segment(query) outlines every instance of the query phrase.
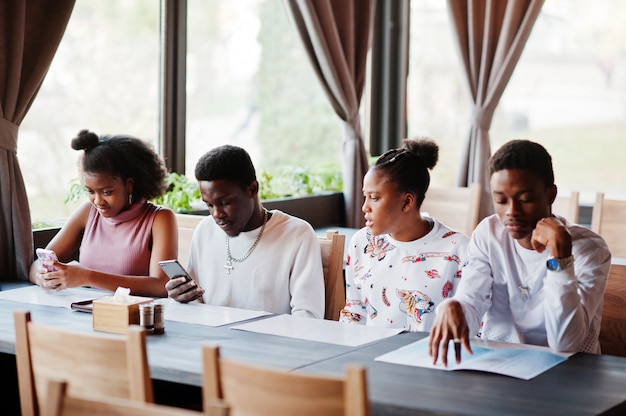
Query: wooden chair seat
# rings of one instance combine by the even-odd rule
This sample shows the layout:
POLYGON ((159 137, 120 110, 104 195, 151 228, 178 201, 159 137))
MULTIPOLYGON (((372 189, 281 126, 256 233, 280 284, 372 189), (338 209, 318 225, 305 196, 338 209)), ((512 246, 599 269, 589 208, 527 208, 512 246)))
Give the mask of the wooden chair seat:
POLYGON ((367 416, 369 411, 365 368, 360 366, 351 366, 347 368, 345 377, 308 375, 255 366, 224 359, 219 357, 219 347, 206 344, 202 347, 204 371, 203 376, 203 402, 206 407, 215 399, 226 400, 232 416, 289 416, 293 415, 306 416, 320 415, 329 416, 367 416))
POLYGON ((595 202, 592 213, 592 220, 591 229, 604 238, 608 245, 613 257, 626 258, 626 228, 626 200, 605 199, 604 193, 597 193, 595 202))
POLYGON ((573 190, 569 195, 567 194, 562 195, 558 194, 555 200, 552 205, 552 213, 565 217, 569 222, 573 223, 578 224, 579 220, 579 192, 573 190))
POLYGON ((31 322, 30 312, 17 309, 14 313, 16 340, 16 354, 20 400, 22 415, 38 415, 46 397, 47 380, 62 378, 68 382, 71 394, 98 394, 147 402, 153 402, 153 392, 146 350, 146 332, 137 325, 130 326, 127 334, 91 333, 78 332, 31 322))
POLYGON ((324 319, 333 320, 339 320, 340 310, 345 306, 345 296, 344 261, 345 235, 339 234, 338 231, 330 230, 326 232, 326 237, 319 237, 322 260, 325 289, 325 312, 324 319))
POLYGON ((480 220, 479 216, 481 199, 481 185, 478 183, 474 183, 469 187, 431 188, 428 189, 423 203, 420 210, 435 218, 449 227, 455 230, 470 236, 480 220))
POLYGON ((626 356, 626 264, 612 264, 611 267, 604 297, 601 328, 599 339, 602 353, 611 355, 626 356))
POLYGON ((207 216, 203 215, 181 214, 176 214, 178 229, 178 260, 183 267, 187 268, 190 253, 192 236, 196 226, 207 216))

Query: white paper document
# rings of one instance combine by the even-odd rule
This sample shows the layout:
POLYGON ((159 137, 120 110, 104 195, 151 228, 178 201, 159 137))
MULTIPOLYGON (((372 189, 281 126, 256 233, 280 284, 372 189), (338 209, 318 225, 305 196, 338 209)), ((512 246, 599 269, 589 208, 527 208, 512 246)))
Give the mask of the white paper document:
POLYGON ((450 344, 448 355, 448 364, 445 368, 439 359, 436 365, 432 365, 432 358, 428 353, 428 337, 380 356, 374 360, 404 365, 451 371, 456 370, 474 370, 495 373, 522 379, 529 380, 566 360, 566 356, 553 353, 545 349, 529 348, 499 348, 495 349, 482 347, 476 343, 471 343, 473 354, 469 354, 462 346, 461 364, 457 364, 454 355, 454 347, 450 344))
POLYGON ((209 305, 197 302, 185 303, 187 304, 177 302, 170 298, 159 302, 164 304, 165 320, 205 325, 210 326, 220 326, 268 315, 271 314, 268 312, 233 308, 229 307, 209 305))
POLYGON ((85 300, 93 299, 112 294, 112 292, 88 288, 71 288, 58 291, 52 290, 46 290, 36 285, 33 285, 4 291, 0 291, 0 299, 4 299, 19 302, 51 306, 70 308, 72 303, 85 300))
POLYGON ((357 346, 392 336, 402 332, 401 328, 396 329, 375 327, 355 324, 343 323, 337 321, 299 317, 285 314, 235 326, 231 329, 235 329, 314 341, 349 346, 357 346))

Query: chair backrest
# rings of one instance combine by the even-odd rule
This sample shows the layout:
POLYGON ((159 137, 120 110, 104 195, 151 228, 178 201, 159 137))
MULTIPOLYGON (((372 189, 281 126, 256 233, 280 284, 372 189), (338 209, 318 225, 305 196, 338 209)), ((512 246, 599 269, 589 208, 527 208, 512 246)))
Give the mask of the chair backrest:
POLYGON ((68 394, 68 382, 58 380, 49 380, 45 404, 42 410, 42 416, 108 416, 113 415, 136 416, 199 416, 203 415, 214 416, 228 416, 228 406, 221 401, 215 401, 202 412, 175 407, 111 397, 101 395, 75 396, 68 394))
POLYGON ((46 395, 47 381, 52 378, 62 378, 69 383, 70 394, 99 394, 148 402, 153 402, 153 392, 146 350, 146 332, 137 325, 130 326, 127 335, 118 334, 78 332, 31 322, 30 312, 17 309, 14 313, 18 378, 22 415, 38 415, 46 395))
POLYGON ((599 339, 602 353, 613 355, 626 356, 626 264, 612 264, 604 297, 601 328, 599 339))
POLYGON ((369 407, 366 383, 366 369, 361 366, 349 366, 344 377, 310 375, 260 367, 219 358, 219 346, 205 344, 202 348, 203 360, 203 403, 210 404, 211 400, 221 399, 228 403, 232 416, 284 416, 297 414, 301 416, 318 415, 364 416, 369 414, 369 407))
POLYGON ((477 225, 479 221, 479 217, 481 198, 481 185, 477 182, 468 187, 429 188, 426 193, 425 199, 421 207, 422 211, 435 218, 449 227, 455 230, 470 236, 477 225))
POLYGON ((340 311, 345 305, 345 300, 344 258, 345 240, 345 235, 339 234, 338 231, 328 230, 325 237, 319 237, 322 260, 325 289, 325 312, 324 319, 333 320, 338 320, 340 311))
POLYGON ((592 213, 592 218, 591 229, 604 238, 608 245, 613 257, 626 258, 626 230, 626 200, 616 200, 604 198, 604 193, 597 193, 595 202, 592 213))
POLYGON ((579 221, 579 192, 573 190, 569 195, 565 194, 564 195, 558 194, 555 200, 552 205, 552 212, 556 214, 560 215, 566 218, 569 222, 577 224, 579 221))
POLYGON ((187 267, 188 263, 192 237, 194 231, 196 227, 207 216, 203 215, 181 214, 176 214, 178 229, 178 260, 183 267, 187 267))

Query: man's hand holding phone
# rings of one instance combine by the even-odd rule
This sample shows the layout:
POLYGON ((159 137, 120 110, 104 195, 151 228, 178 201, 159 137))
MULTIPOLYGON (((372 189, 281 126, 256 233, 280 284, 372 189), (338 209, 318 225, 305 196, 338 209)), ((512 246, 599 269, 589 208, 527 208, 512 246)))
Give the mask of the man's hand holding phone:
POLYGON ((165 287, 168 292, 168 296, 177 301, 183 303, 187 303, 200 298, 204 294, 204 290, 198 286, 196 282, 182 266, 177 260, 160 261, 159 264, 163 270, 170 279, 166 284, 165 287))

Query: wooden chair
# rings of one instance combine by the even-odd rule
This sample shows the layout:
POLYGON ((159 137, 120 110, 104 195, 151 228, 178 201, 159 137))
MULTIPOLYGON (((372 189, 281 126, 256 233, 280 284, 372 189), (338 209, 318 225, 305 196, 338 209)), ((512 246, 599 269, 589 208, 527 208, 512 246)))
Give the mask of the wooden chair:
POLYGON ((89 333, 78 332, 31 322, 30 311, 16 310, 14 314, 18 379, 22 415, 38 415, 46 395, 47 381, 52 378, 62 378, 68 382, 71 394, 98 394, 147 402, 153 402, 153 392, 146 350, 146 333, 138 326, 130 326, 127 334, 89 333))
POLYGON ((344 262, 345 235, 339 234, 338 231, 328 230, 325 237, 318 237, 321 251, 325 289, 325 312, 324 319, 331 320, 338 320, 340 311, 345 305, 346 300, 345 297, 344 262))
POLYGON ((181 214, 176 214, 176 216, 178 227, 178 260, 182 266, 186 268, 188 265, 189 256, 191 245, 192 236, 196 226, 207 216, 203 215, 181 214))
POLYGON ((216 400, 202 412, 169 406, 161 405, 99 395, 79 396, 67 395, 68 383, 60 380, 49 380, 47 388, 47 397, 42 412, 43 416, 108 416, 113 415, 136 416, 199 416, 203 415, 214 416, 228 416, 228 407, 225 403, 216 400))
POLYGON ((592 218, 591 229, 604 238, 608 245, 613 257, 626 258, 626 221, 626 200, 616 200, 604 198, 604 193, 597 193, 595 202, 592 213, 592 218))
POLYGON ((605 354, 622 356, 626 357, 626 264, 612 264, 611 267, 604 297, 601 328, 599 339, 601 347, 601 352, 605 354))
POLYGON ((568 195, 558 195, 552 205, 552 213, 560 215, 566 218, 569 222, 577 224, 579 221, 579 192, 573 191, 568 195))
POLYGON ((477 225, 479 221, 479 215, 481 199, 481 185, 478 183, 474 183, 469 187, 428 188, 421 210, 431 216, 453 229, 470 236, 477 225))
POLYGON ((325 415, 364 416, 369 414, 369 407, 366 383, 366 369, 360 366, 348 366, 345 377, 324 376, 295 373, 254 366, 220 358, 218 346, 205 344, 202 348, 204 370, 203 375, 203 403, 207 406, 215 399, 225 400, 230 407, 232 416, 249 416, 325 415))

